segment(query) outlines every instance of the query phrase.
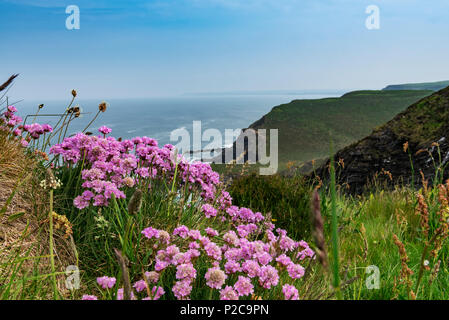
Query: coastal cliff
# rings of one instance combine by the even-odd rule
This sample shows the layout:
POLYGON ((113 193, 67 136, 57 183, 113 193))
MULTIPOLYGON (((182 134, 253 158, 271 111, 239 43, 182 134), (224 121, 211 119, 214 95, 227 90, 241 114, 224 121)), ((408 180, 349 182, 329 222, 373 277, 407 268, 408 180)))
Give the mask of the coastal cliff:
MULTIPOLYGON (((363 139, 337 152, 334 157, 335 161, 342 161, 345 167, 339 167, 338 182, 347 185, 350 192, 361 193, 365 187, 375 176, 391 184, 398 183, 405 183, 409 184, 413 182, 417 185, 422 184, 420 170, 421 170, 426 180, 432 181, 438 168, 446 166, 449 160, 449 86, 415 103, 388 122, 363 139)), ((328 177, 329 160, 315 171, 319 177, 328 177)), ((444 179, 448 179, 448 173, 441 170, 444 174, 444 179)))

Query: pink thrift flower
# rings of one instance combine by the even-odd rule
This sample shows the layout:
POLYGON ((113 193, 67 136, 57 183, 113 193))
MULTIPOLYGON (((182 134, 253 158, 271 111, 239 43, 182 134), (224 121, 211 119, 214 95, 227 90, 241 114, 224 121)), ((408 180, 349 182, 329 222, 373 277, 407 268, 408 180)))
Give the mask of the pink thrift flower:
POLYGON ((105 135, 106 135, 112 132, 112 129, 109 128, 105 126, 102 126, 97 130, 101 133, 105 135))
POLYGON ((216 230, 209 227, 205 229, 206 232, 208 236, 212 237, 220 235, 219 234, 217 230, 216 232, 216 230))
POLYGON ((225 288, 220 291, 220 300, 239 300, 239 296, 237 292, 230 286, 226 286, 225 288))
POLYGON ((92 295, 83 295, 82 298, 82 300, 98 300, 98 298, 96 296, 92 295))
POLYGON ((241 268, 240 263, 237 262, 232 260, 230 260, 226 262, 224 268, 225 268, 225 272, 229 274, 233 274, 241 271, 241 268))
POLYGON ((104 276, 102 277, 97 278, 97 283, 104 289, 108 289, 112 288, 115 284, 116 283, 116 279, 117 278, 104 276))
POLYGON ((299 298, 298 291, 294 286, 287 284, 286 284, 282 287, 282 291, 286 300, 298 300, 299 298))
POLYGON ((182 225, 182 226, 175 228, 173 232, 173 235, 177 235, 182 238, 185 239, 188 237, 189 230, 187 226, 182 225))
POLYGON ((221 260, 222 258, 222 252, 220 247, 214 243, 213 242, 209 242, 204 248, 208 256, 216 260, 221 260))
POLYGON ((214 207, 209 204, 205 204, 202 206, 202 210, 206 217, 208 218, 215 217, 217 215, 217 211, 214 207))
POLYGON ((146 238, 150 239, 155 238, 159 238, 159 232, 158 230, 151 227, 148 227, 142 231, 142 233, 146 238))
POLYGON ((269 289, 272 287, 277 285, 279 280, 279 276, 277 270, 273 267, 269 265, 261 267, 259 277, 259 282, 265 289, 269 289))
POLYGON ((239 239, 237 235, 234 231, 228 231, 223 237, 224 241, 225 241, 229 244, 234 246, 238 246, 239 244, 239 239))
POLYGON ((165 294, 165 290, 161 287, 159 286, 155 286, 154 288, 153 286, 151 293, 152 291, 153 299, 154 300, 159 300, 161 296, 165 294))
POLYGON ((185 279, 192 280, 196 278, 196 274, 197 272, 193 265, 189 263, 190 264, 182 264, 177 266, 176 279, 181 280, 185 279))
POLYGON ((291 264, 292 262, 290 258, 284 254, 281 255, 276 258, 276 261, 283 266, 287 266, 291 264))
POLYGON ((307 247, 308 248, 306 248, 298 253, 297 255, 297 259, 302 260, 303 260, 307 257, 311 258, 315 258, 315 253, 312 249, 307 247))
POLYGON ((298 279, 304 276, 305 270, 301 265, 292 263, 286 267, 289 275, 292 279, 298 279))
POLYGON ((260 271, 260 267, 258 263, 256 261, 252 260, 246 260, 242 265, 242 270, 247 273, 250 278, 253 278, 258 276, 260 271))
POLYGON ((272 258, 270 254, 266 252, 262 252, 254 255, 258 262, 262 265, 266 265, 272 261, 272 258))
POLYGON ((192 238, 194 240, 198 240, 201 236, 201 235, 200 231, 196 230, 190 230, 188 233, 190 238, 192 238))
POLYGON ((77 196, 74 200, 73 202, 74 206, 80 210, 81 210, 89 206, 90 202, 87 200, 86 200, 81 196, 77 196))
POLYGON ((240 277, 239 275, 238 280, 234 285, 235 290, 238 292, 239 296, 247 296, 253 293, 254 291, 254 287, 249 278, 241 276, 240 277))
POLYGON ((224 284, 227 277, 227 275, 220 269, 216 267, 212 268, 209 268, 205 275, 205 279, 208 281, 206 283, 209 287, 217 289, 221 289, 224 284))
POLYGON ((157 283, 159 279, 159 273, 158 273, 154 271, 147 272, 149 271, 145 272, 145 276, 148 282, 153 283, 157 283))
POLYGON ((146 290, 147 286, 144 280, 140 280, 136 282, 133 286, 135 288, 137 292, 142 292, 140 291, 146 290))
POLYGON ((12 113, 16 113, 18 111, 16 107, 12 105, 11 105, 7 107, 8 111, 12 113))
POLYGON ((185 280, 177 281, 173 287, 172 290, 175 296, 178 300, 182 300, 187 298, 190 294, 192 290, 192 287, 190 283, 190 280, 186 279, 185 280))
POLYGON ((282 250, 287 251, 293 251, 295 248, 295 241, 290 238, 287 236, 281 235, 281 237, 279 241, 279 246, 282 250))

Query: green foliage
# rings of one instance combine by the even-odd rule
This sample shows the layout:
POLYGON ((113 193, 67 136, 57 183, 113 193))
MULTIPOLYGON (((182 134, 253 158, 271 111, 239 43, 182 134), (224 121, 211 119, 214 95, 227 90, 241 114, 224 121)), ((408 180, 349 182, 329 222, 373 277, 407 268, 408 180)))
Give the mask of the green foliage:
POLYGON ((310 202, 311 186, 307 184, 303 177, 295 177, 287 178, 279 175, 267 176, 261 176, 254 173, 236 178, 228 189, 235 205, 243 207, 247 207, 255 211, 266 213, 271 212, 272 216, 277 226, 286 230, 290 236, 297 240, 310 238, 310 202))
POLYGON ((397 117, 388 123, 388 126, 394 131, 397 136, 406 138, 411 143, 420 144, 431 141, 440 135, 446 124, 449 117, 449 112, 447 107, 449 100, 445 95, 435 94, 423 100, 413 106, 399 117, 397 117))

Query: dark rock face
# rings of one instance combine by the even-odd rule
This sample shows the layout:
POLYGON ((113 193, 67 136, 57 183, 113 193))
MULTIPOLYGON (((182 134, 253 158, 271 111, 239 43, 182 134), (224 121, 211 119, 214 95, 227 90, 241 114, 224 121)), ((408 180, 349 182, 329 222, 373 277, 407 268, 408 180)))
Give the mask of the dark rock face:
MULTIPOLYGON (((448 178, 448 170, 444 170, 449 161, 449 87, 419 101, 365 138, 337 152, 334 157, 336 163, 342 158, 344 165, 336 165, 338 184, 347 184, 348 192, 360 194, 375 177, 379 180, 386 182, 391 185, 398 183, 410 184, 413 177, 416 187, 422 183, 420 169, 427 180, 432 181, 435 176, 436 168, 441 167, 444 179, 448 178), (410 160, 411 155, 414 171, 413 175, 410 160), (408 143, 408 149, 404 151, 404 143, 408 143)), ((329 160, 316 171, 317 175, 325 179, 329 177, 329 160)))

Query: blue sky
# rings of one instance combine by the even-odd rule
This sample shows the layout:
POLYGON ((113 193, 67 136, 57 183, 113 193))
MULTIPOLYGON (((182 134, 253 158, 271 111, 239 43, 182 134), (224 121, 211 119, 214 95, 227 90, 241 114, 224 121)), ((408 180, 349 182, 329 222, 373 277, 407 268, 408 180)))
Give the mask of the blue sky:
POLYGON ((1 34, 0 55, 0 76, 3 80, 12 73, 21 73, 11 93, 16 97, 31 99, 54 99, 65 98, 72 88, 77 89, 81 98, 99 98, 103 99, 173 95, 195 92, 243 91, 251 90, 376 89, 392 83, 449 80, 449 0, 184 0, 132 0, 124 1, 104 0, 100 1, 86 0, 0 0, 0 30, 1 34), (381 30, 369 30, 365 27, 366 7, 373 4, 380 7, 381 30), (81 30, 67 30, 65 7, 76 4, 81 10, 81 30))

